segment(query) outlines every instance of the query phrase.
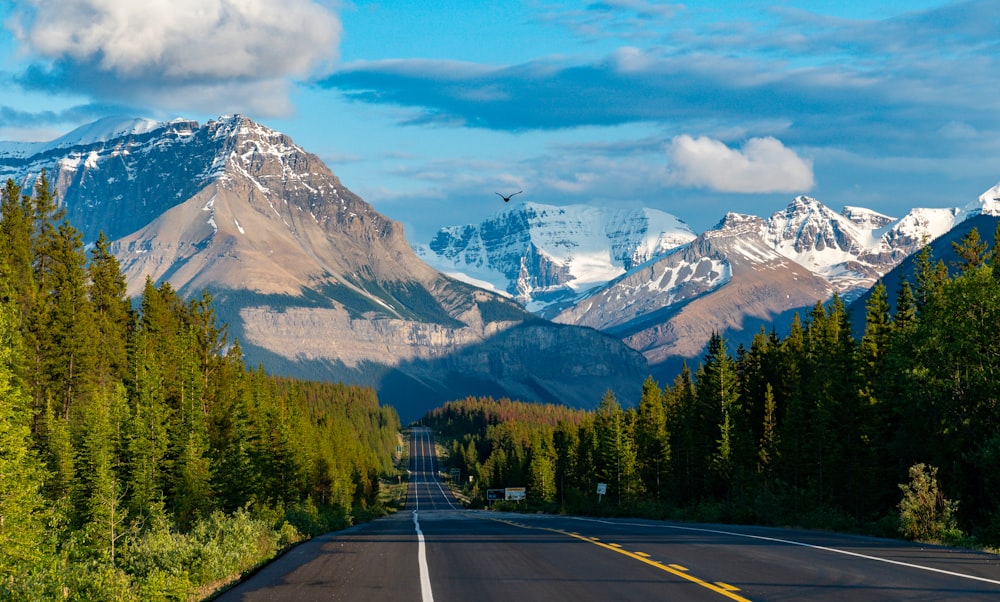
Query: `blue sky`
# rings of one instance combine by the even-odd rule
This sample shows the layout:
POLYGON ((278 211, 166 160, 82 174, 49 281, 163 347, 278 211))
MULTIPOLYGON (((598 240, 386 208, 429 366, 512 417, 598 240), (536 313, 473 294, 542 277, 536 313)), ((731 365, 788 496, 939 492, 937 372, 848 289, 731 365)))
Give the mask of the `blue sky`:
POLYGON ((324 160, 345 184, 389 217, 403 222, 412 242, 426 242, 440 226, 473 223, 505 207, 494 192, 525 191, 514 200, 556 204, 580 203, 662 209, 703 232, 730 211, 767 216, 803 193, 834 207, 863 206, 900 218, 909 208, 965 205, 1000 179, 1000 8, 994 0, 821 1, 698 1, 667 3, 648 0, 477 2, 262 0, 6 0, 0 10, 0 140, 48 140, 104 115, 207 119, 239 112, 281 131, 324 160))

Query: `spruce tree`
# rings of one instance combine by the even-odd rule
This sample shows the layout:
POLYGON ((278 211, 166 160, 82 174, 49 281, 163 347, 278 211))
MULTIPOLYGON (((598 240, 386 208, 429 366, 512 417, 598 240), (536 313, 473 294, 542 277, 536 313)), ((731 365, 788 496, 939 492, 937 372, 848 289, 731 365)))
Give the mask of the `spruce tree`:
POLYGON ((46 529, 48 510, 41 491, 47 475, 33 449, 29 426, 31 422, 29 397, 25 394, 13 369, 16 356, 21 348, 17 326, 17 310, 7 298, 9 290, 5 279, 0 279, 4 300, 0 301, 0 599, 44 599, 44 574, 54 553, 46 529))
POLYGON ((96 556, 115 566, 121 547, 121 541, 127 532, 129 517, 125 503, 126 489, 122 456, 124 452, 124 438, 129 420, 129 413, 124 386, 120 384, 114 386, 102 387, 83 410, 82 429, 76 462, 79 470, 79 482, 77 488, 82 517, 83 529, 96 556))
POLYGON ((710 339, 704 361, 697 382, 697 393, 699 405, 703 410, 707 425, 711 426, 703 441, 707 460, 715 479, 714 490, 724 492, 728 499, 733 494, 739 477, 736 470, 738 459, 735 450, 742 448, 743 444, 739 439, 744 435, 739 428, 739 386, 736 363, 726 350, 725 340, 716 332, 710 339))
POLYGON ((952 246, 958 256, 959 260, 956 264, 960 272, 966 272, 984 265, 989 256, 987 252, 989 246, 985 241, 981 239, 977 228, 974 227, 962 237, 960 241, 953 241, 952 246))
POLYGON ((757 467, 758 473, 761 477, 764 490, 770 491, 773 481, 774 465, 780 450, 780 439, 777 426, 778 410, 772 387, 769 382, 766 386, 764 401, 764 411, 761 437, 759 441, 757 459, 757 467))
POLYGON ((89 295, 93 306, 95 325, 95 337, 94 346, 102 351, 97 355, 95 367, 97 381, 102 387, 126 379, 128 375, 127 356, 130 331, 134 326, 130 300, 127 295, 126 282, 117 259, 110 251, 110 243, 102 231, 92 249, 88 270, 90 282, 89 295))
POLYGON ((634 443, 625 414, 613 392, 609 390, 603 395, 595 416, 595 459, 596 477, 608 485, 608 496, 615 496, 619 505, 629 500, 637 491, 637 484, 634 479, 636 468, 636 457, 634 443))
POLYGON ((642 393, 638 409, 636 432, 636 444, 641 476, 646 491, 651 492, 659 500, 663 495, 671 459, 671 453, 666 412, 662 392, 657 382, 650 376, 643 382, 642 393))

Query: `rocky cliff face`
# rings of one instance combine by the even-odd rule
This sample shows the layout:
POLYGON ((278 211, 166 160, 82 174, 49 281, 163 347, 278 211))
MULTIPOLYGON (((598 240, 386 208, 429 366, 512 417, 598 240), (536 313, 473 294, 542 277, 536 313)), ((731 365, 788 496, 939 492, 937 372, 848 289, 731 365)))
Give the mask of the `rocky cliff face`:
POLYGON ((623 400, 636 399, 646 368, 645 360, 614 337, 586 328, 561 326, 539 319, 504 297, 446 277, 417 258, 399 226, 349 191, 321 161, 285 136, 239 115, 199 125, 185 120, 160 125, 142 121, 48 144, 0 149, 0 173, 30 185, 41 169, 48 170, 69 216, 90 242, 100 230, 109 235, 127 278, 130 294, 139 294, 147 278, 193 296, 207 289, 215 296, 219 315, 227 320, 252 364, 263 363, 270 371, 315 379, 336 379, 376 386, 384 402, 398 406, 405 421, 448 399, 485 393, 595 407, 605 389, 616 390, 623 400))

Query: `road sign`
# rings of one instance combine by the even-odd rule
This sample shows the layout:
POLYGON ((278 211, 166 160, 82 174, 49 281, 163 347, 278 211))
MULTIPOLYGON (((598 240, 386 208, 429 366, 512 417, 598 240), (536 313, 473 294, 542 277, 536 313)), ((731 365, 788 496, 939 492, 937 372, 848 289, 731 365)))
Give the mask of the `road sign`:
POLYGON ((605 483, 598 483, 597 486, 597 494, 600 495, 604 495, 606 494, 607 484, 605 483))
POLYGON ((521 501, 526 499, 526 487, 509 487, 505 489, 505 500, 512 501, 521 501))
POLYGON ((505 491, 504 489, 487 489, 486 496, 487 501, 495 501, 499 500, 504 499, 505 491))

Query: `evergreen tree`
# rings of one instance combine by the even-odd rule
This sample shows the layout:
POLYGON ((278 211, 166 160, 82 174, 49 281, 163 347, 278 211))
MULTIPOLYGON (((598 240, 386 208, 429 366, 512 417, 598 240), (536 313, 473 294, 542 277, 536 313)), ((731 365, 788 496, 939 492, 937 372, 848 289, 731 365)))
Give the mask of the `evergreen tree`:
POLYGON ((941 261, 934 263, 933 256, 930 246, 925 244, 915 256, 914 265, 914 274, 916 286, 914 295, 918 312, 923 310, 925 306, 932 302, 948 278, 947 269, 941 261))
POLYGON ((673 454, 675 482, 674 490, 679 502, 683 503, 699 497, 704 491, 704 476, 707 471, 701 434, 702 428, 702 417, 700 413, 691 371, 685 362, 680 373, 675 379, 671 388, 665 396, 668 401, 668 406, 673 408, 668 429, 672 436, 671 446, 673 454))
POLYGON ((812 420, 811 404, 807 403, 806 366, 806 343, 805 330, 797 312, 793 317, 789 334, 781 343, 779 360, 783 377, 776 385, 776 402, 781 411, 778 423, 781 433, 779 461, 781 479, 791 487, 792 513, 797 514, 801 510, 802 494, 808 482, 811 464, 808 449, 813 439, 811 430, 812 420))
POLYGON ((130 332, 134 326, 130 300, 127 296, 126 282, 117 259, 110 251, 110 243, 102 232, 92 249, 88 270, 90 281, 89 295, 93 306, 95 324, 94 347, 101 351, 96 356, 95 369, 98 385, 110 387, 112 383, 126 379, 128 375, 127 357, 130 332))
POLYGON ((896 305, 896 312, 892 319, 894 330, 906 328, 916 320, 916 314, 917 308, 915 299, 912 288, 907 280, 902 280, 897 296, 896 305))
POLYGON ((35 325, 38 348, 42 356, 39 367, 44 371, 45 389, 57 405, 58 414, 65 420, 69 420, 71 409, 75 403, 86 400, 93 391, 96 335, 94 316, 87 289, 86 259, 79 231, 63 221, 54 232, 54 237, 46 238, 41 252, 48 255, 46 263, 48 269, 38 274, 38 281, 43 290, 39 302, 47 306, 39 311, 45 316, 45 323, 35 325))
POLYGON ((529 500, 540 503, 549 503, 555 501, 557 492, 556 481, 556 461, 551 437, 542 436, 538 431, 532 433, 529 451, 529 463, 527 488, 529 500))
POLYGON ((555 480, 557 487, 557 498, 561 505, 565 506, 567 502, 567 495, 571 489, 578 495, 582 492, 580 484, 576 478, 577 472, 576 463, 578 459, 579 435, 578 429, 561 420, 556 426, 553 436, 553 444, 555 455, 555 480))
MULTIPOLYGON (((13 361, 21 347, 17 330, 17 311, 9 300, 0 301, 0 599, 39 599, 45 597, 39 582, 53 553, 46 531, 46 503, 41 493, 46 474, 32 448, 29 425, 31 421, 29 401, 14 373, 13 361)), ((0 287, 6 289, 6 279, 0 279, 0 287)))
POLYGON ((974 227, 962 237, 960 241, 953 241, 952 246, 960 260, 956 264, 960 272, 965 272, 979 267, 985 263, 989 256, 987 252, 988 245, 985 241, 981 239, 977 228, 974 227))
MULTIPOLYGON (((10 297, 14 304, 14 326, 23 337, 37 292, 35 284, 33 242, 35 225, 33 204, 29 195, 25 195, 12 179, 8 179, 0 195, 0 257, 6 258, 2 266, 10 297)), ((26 361, 19 366, 15 364, 15 372, 21 374, 30 362, 26 361)), ((23 355, 29 350, 26 344, 19 355, 23 355)), ((15 362, 22 358, 11 358, 15 362)))
POLYGON ((643 384, 641 397, 638 409, 636 432, 636 444, 640 475, 646 491, 650 492, 658 499, 662 498, 670 465, 671 457, 669 434, 667 430, 667 416, 662 392, 657 382, 650 375, 643 384))
POLYGON ((636 459, 634 441, 631 435, 625 413, 618 402, 613 392, 608 389, 603 396, 595 415, 595 466, 597 478, 608 485, 608 495, 616 497, 619 505, 630 500, 637 492, 637 484, 634 478, 636 471, 636 459))
POLYGON ((779 453, 780 441, 777 425, 778 410, 772 388, 769 383, 766 387, 764 399, 764 412, 761 437, 759 442, 757 459, 758 459, 757 469, 762 478, 764 490, 770 490, 773 482, 774 463, 779 453))
POLYGON ((124 387, 120 385, 101 388, 83 411, 82 426, 76 461, 79 471, 77 493, 82 521, 87 538, 97 555, 114 566, 121 547, 120 542, 127 532, 128 514, 125 502, 126 493, 122 457, 125 432, 129 419, 124 387))
POLYGON ((724 339, 717 332, 710 339, 703 365, 697 381, 697 393, 699 404, 705 410, 706 425, 712 424, 714 432, 705 439, 708 462, 716 479, 715 489, 723 491, 728 499, 739 486, 740 476, 737 471, 738 458, 735 451, 743 447, 739 416, 741 409, 738 405, 739 391, 736 363, 727 351, 724 339))

